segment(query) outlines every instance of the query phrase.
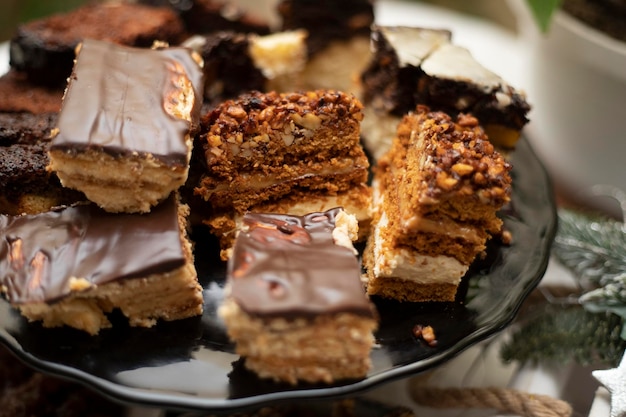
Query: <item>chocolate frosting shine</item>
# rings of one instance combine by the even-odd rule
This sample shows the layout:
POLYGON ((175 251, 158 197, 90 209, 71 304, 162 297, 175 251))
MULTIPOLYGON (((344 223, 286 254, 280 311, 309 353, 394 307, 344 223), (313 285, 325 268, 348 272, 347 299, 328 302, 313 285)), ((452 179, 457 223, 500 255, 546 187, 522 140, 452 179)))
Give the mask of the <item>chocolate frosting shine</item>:
POLYGON ((184 265, 186 260, 181 243, 176 197, 170 197, 147 214, 109 214, 94 205, 77 205, 35 215, 9 216, 0 216, 0 285, 4 286, 9 301, 17 304, 57 300, 70 294, 70 278, 83 278, 92 284, 101 285, 115 280, 142 277, 155 273, 167 272, 184 265))
POLYGON ((191 122, 171 115, 165 110, 185 89, 181 80, 187 78, 191 83, 195 96, 192 120, 197 120, 202 99, 203 77, 202 71, 186 48, 166 48, 157 50, 126 47, 106 42, 87 39, 83 42, 72 73, 58 122, 59 133, 53 140, 51 148, 72 151, 91 149, 101 150, 115 156, 125 156, 134 154, 151 155, 166 163, 183 166, 188 163, 188 147, 186 137, 191 127, 191 122))
POLYGON ((231 295, 242 309, 252 315, 262 317, 309 317, 321 314, 348 312, 373 318, 373 309, 365 294, 360 278, 360 265, 352 250, 334 244, 332 236, 336 215, 341 209, 333 209, 323 213, 312 213, 305 216, 296 216, 277 214, 247 213, 243 219, 247 230, 240 231, 228 267, 228 277, 231 288, 231 295))

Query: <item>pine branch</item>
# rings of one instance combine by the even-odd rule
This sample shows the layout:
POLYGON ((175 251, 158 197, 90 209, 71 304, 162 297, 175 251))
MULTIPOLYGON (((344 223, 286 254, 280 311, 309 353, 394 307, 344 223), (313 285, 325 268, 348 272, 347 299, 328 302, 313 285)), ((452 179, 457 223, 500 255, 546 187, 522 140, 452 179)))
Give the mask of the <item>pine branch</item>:
MULTIPOLYGON (((623 223, 608 219, 591 217, 565 210, 559 210, 559 228, 553 248, 553 254, 566 266, 572 270, 579 279, 583 280, 587 279, 597 287, 583 294, 579 299, 580 303, 590 312, 609 312, 626 319, 626 227, 623 223)), ((622 338, 626 339, 626 321, 621 332, 622 338)))
POLYGON ((505 362, 519 361, 523 363, 529 362, 538 363, 550 362, 564 365, 573 362, 583 365, 596 364, 606 364, 612 366, 617 366, 626 347, 626 341, 620 337, 620 329, 625 321, 615 314, 607 313, 592 313, 576 306, 567 308, 546 304, 537 313, 534 317, 522 325, 512 336, 511 340, 503 344, 500 354, 505 362))
POLYGON ((532 317, 520 322, 520 327, 512 334, 512 340, 502 346, 501 355, 505 361, 537 362, 548 361, 564 364, 571 361, 584 365, 600 363, 617 366, 626 348, 626 227, 623 223, 600 217, 595 217, 562 209, 559 212, 559 226, 552 253, 561 263, 570 269, 579 281, 581 289, 577 304, 564 307, 549 302, 537 306, 532 317))
POLYGON ((626 238, 625 227, 623 223, 602 218, 594 218, 566 210, 559 210, 559 226, 552 253, 566 266, 582 279, 588 279, 595 284, 602 286, 608 283, 617 276, 626 274, 626 238))

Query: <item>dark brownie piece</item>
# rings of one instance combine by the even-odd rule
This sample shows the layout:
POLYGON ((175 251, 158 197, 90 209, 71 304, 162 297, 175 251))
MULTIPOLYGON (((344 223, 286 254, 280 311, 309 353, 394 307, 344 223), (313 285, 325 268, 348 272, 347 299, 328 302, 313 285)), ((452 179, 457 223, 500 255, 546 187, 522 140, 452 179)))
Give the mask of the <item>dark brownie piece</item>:
POLYGON ((32 214, 47 210, 56 205, 67 204, 85 199, 82 193, 62 187, 56 175, 47 171, 45 167, 49 164, 48 152, 50 141, 50 133, 56 124, 57 114, 53 113, 32 114, 28 113, 0 113, 0 213, 11 214, 27 213, 32 214))
POLYGON ((140 0, 140 3, 156 6, 168 6, 172 8, 180 15, 184 22, 188 32, 198 34, 207 34, 222 31, 231 31, 244 33, 269 34, 270 30, 269 24, 265 20, 228 1, 202 0, 140 0))
POLYGON ((89 38, 107 41, 128 46, 143 47, 150 47, 155 40, 176 44, 184 38, 184 27, 180 18, 172 9, 165 7, 154 7, 138 4, 119 2, 121 3, 91 3, 69 12, 57 14, 20 25, 10 43, 10 65, 15 69, 26 72, 32 81, 49 85, 60 85, 64 84, 72 69, 76 46, 84 39, 89 38))
POLYGON ((254 90, 263 91, 265 87, 266 78, 255 65, 249 53, 250 40, 246 34, 231 32, 220 32, 206 36, 204 44, 201 49, 201 55, 204 61, 205 85, 205 100, 216 102, 235 97, 242 93, 254 90))
MULTIPOLYGON (((431 53, 422 63, 421 68, 424 73, 418 84, 418 103, 423 103, 452 114, 460 112, 471 113, 478 118, 488 132, 491 126, 500 126, 518 132, 522 129, 529 120, 527 117, 530 107, 526 100, 525 95, 506 83, 501 77, 485 68, 473 58, 468 50, 457 45, 447 44, 441 46, 431 53)), ((494 135, 490 134, 490 139, 495 140, 494 135)))
POLYGON ((219 31, 232 31, 244 33, 254 33, 262 35, 269 34, 270 30, 268 23, 259 17, 253 15, 227 1, 203 0, 193 0, 190 8, 182 12, 181 15, 190 33, 209 33, 219 31))
MULTIPOLYGON (((468 49, 450 43, 450 32, 413 27, 374 26, 372 33, 373 57, 369 65, 361 75, 364 103, 373 116, 365 119, 371 123, 382 124, 384 120, 392 120, 391 116, 399 118, 411 111, 420 103, 453 115, 461 113, 470 113, 478 118, 492 141, 501 148, 513 149, 522 129, 528 121, 527 114, 530 109, 523 92, 516 90, 498 75, 483 66, 471 54, 468 49)), ((366 138, 366 147, 377 156, 385 150, 384 146, 380 147, 375 143, 385 143, 383 139, 366 138)), ((390 136, 388 131, 384 135, 390 136)))
POLYGON ((363 93, 364 102, 370 103, 379 111, 387 112, 397 116, 401 116, 415 109, 418 89, 418 81, 423 74, 420 65, 427 56, 442 44, 451 41, 451 32, 444 30, 426 29, 410 27, 395 27, 375 26, 371 36, 372 44, 375 54, 369 65, 361 75, 361 79, 364 86, 363 93))
POLYGON ((18 112, 43 113, 58 112, 61 107, 63 94, 64 90, 63 87, 49 87, 37 85, 29 81, 25 73, 14 70, 10 70, 0 77, 0 112, 18 112))
POLYGON ((374 21, 374 13, 372 0, 282 0, 278 5, 278 11, 283 20, 282 25, 282 30, 306 29, 309 34, 307 41, 309 55, 313 55, 323 49, 335 40, 345 40, 356 35, 362 35, 369 36, 371 25, 374 21))

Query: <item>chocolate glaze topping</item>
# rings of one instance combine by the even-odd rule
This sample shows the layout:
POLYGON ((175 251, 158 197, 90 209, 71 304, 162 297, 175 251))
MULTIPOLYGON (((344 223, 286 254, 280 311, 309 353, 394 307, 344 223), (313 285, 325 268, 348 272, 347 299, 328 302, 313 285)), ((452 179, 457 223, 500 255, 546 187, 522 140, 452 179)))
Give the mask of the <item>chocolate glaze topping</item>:
POLYGON ((85 40, 77 57, 58 121, 59 134, 53 139, 51 149, 61 149, 69 152, 90 149, 101 150, 115 156, 126 156, 136 153, 150 155, 167 164, 183 166, 187 164, 188 152, 186 137, 191 127, 189 121, 170 115, 166 109, 177 101, 182 93, 191 94, 181 86, 181 80, 189 79, 194 89, 195 103, 191 120, 197 120, 202 99, 202 71, 191 55, 189 50, 184 48, 168 48, 156 50, 125 47, 101 41, 85 40))
POLYGON ((109 214, 94 205, 79 205, 60 209, 36 215, 10 216, 0 216, 0 285, 4 287, 9 301, 16 304, 54 301, 70 294, 70 278, 83 278, 92 284, 99 285, 117 280, 144 277, 150 274, 167 272, 184 265, 186 261, 181 242, 176 199, 172 196, 146 214, 109 214))
POLYGON ((245 229, 239 233, 228 267, 228 277, 231 287, 231 295, 241 308, 249 314, 261 317, 309 317, 321 314, 348 312, 373 318, 374 312, 365 294, 360 279, 360 268, 357 258, 349 249, 335 244, 332 237, 336 216, 341 209, 337 208, 321 213, 313 213, 303 216, 249 213, 244 216, 245 229))

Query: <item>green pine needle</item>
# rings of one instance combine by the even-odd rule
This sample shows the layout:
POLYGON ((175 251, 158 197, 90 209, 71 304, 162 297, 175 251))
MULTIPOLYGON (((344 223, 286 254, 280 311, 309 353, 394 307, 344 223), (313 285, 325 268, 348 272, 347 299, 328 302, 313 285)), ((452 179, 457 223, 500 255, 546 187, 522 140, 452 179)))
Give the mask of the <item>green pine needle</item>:
MULTIPOLYGON (((596 287, 583 294, 579 300, 584 307, 591 312, 610 312, 626 320, 626 229, 624 224, 614 220, 596 217, 592 217, 566 210, 559 210, 559 229, 553 247, 553 253, 557 259, 574 272, 575 276, 579 278, 584 285, 585 279, 596 287)), ((626 339, 626 325, 621 332, 623 338, 626 339)))
POLYGON ((559 210, 559 228, 553 249, 553 253, 557 256, 562 263, 583 279, 589 279, 598 285, 602 285, 611 281, 617 276, 626 274, 626 229, 623 223, 613 220, 600 217, 593 217, 567 210, 559 210))
POLYGON ((574 362, 581 365, 600 364, 612 366, 618 366, 626 346, 626 341, 620 337, 620 329, 623 323, 622 317, 608 313, 592 313, 577 306, 566 308, 548 304, 544 306, 542 311, 513 334, 511 340, 504 343, 500 351, 502 359, 506 362, 518 361, 522 363, 544 363, 549 362, 563 365, 574 362))
POLYGON ((506 361, 567 363, 572 361, 582 365, 601 364, 617 366, 626 348, 626 227, 623 223, 613 220, 560 209, 558 230, 553 247, 552 253, 560 262, 571 270, 580 285, 579 303, 565 307, 557 304, 543 303, 533 311, 532 317, 520 321, 519 326, 514 332, 511 341, 504 344, 501 351, 502 358, 506 361))

